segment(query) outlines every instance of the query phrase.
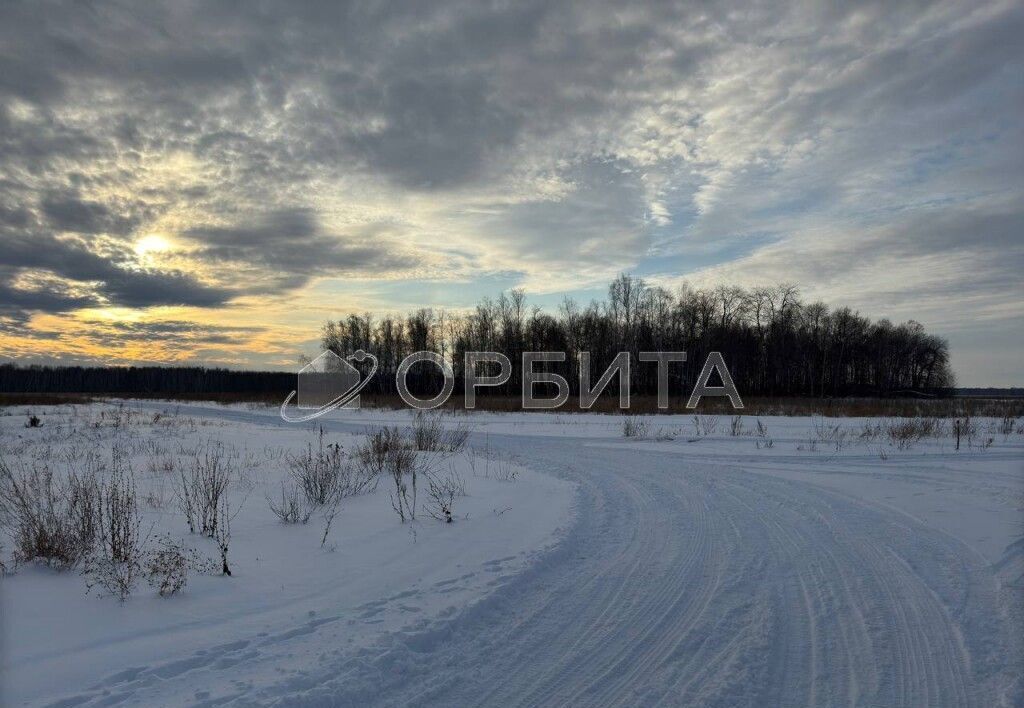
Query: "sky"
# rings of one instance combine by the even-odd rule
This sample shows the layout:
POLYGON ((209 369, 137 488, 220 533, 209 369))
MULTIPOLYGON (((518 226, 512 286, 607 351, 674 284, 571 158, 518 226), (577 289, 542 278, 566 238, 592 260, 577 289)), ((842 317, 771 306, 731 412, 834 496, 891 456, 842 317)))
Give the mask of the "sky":
POLYGON ((162 363, 293 369, 300 354, 314 352, 321 323, 354 312, 398 313, 423 306, 465 308, 509 288, 524 287, 530 303, 552 308, 562 297, 601 298, 613 276, 626 271, 662 287, 796 283, 805 299, 850 306, 873 318, 914 319, 949 340, 958 383, 967 386, 1024 386, 1024 13, 1021 2, 781 2, 617 3, 519 0, 499 3, 441 1, 428 3, 10 2, 0 4, 0 361, 107 364, 162 363))

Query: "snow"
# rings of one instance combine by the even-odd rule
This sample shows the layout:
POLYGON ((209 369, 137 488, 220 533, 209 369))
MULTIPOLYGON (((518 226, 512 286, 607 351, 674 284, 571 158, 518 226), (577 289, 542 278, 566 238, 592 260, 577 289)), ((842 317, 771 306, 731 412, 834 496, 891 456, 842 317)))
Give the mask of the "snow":
MULTIPOLYGON (((144 583, 125 604, 87 594, 80 574, 29 566, 0 581, 4 637, 4 704, 44 704, 55 699, 97 700, 126 683, 159 682, 165 692, 144 699, 162 704, 187 703, 195 698, 190 674, 201 668, 222 671, 232 682, 244 680, 253 684, 304 670, 327 643, 338 650, 366 647, 384 633, 450 614, 491 590, 555 540, 572 518, 573 484, 522 469, 514 483, 496 479, 498 461, 459 455, 445 461, 465 477, 468 496, 456 500, 456 522, 447 525, 428 518, 403 526, 391 508, 384 483, 372 494, 345 499, 324 550, 319 547, 323 524, 315 515, 307 525, 282 525, 269 509, 265 497, 276 493, 286 469, 285 453, 302 450, 316 435, 303 427, 198 420, 178 425, 152 424, 152 411, 141 411, 120 428, 89 429, 98 412, 80 408, 71 416, 59 410, 45 410, 43 429, 25 430, 23 416, 0 418, 5 441, 26 460, 76 428, 75 445, 109 446, 114 440, 131 439, 140 494, 154 490, 164 508, 148 510, 146 528, 154 524, 153 535, 168 531, 212 557, 218 555, 213 540, 189 535, 174 501, 175 475, 147 470, 149 440, 158 443, 164 456, 179 458, 174 449, 209 440, 221 441, 240 461, 239 480, 233 483, 233 504, 242 508, 232 525, 231 577, 192 576, 183 594, 162 599, 144 583), (314 632, 319 644, 306 652, 301 640, 314 632), (31 440, 28 450, 16 445, 31 440)), ((346 447, 356 444, 358 435, 343 432, 327 438, 346 447)))
MULTIPOLYGON (((232 554, 234 577, 194 577, 183 595, 162 600, 146 587, 125 603, 85 595, 80 577, 31 567, 0 581, 4 628, 4 704, 44 705, 62 698, 86 705, 477 705, 1020 705, 1024 700, 1024 435, 1001 433, 999 420, 977 419, 978 433, 958 451, 947 423, 937 434, 901 446, 887 436, 892 420, 762 417, 763 435, 750 416, 733 436, 730 417, 657 416, 644 419, 646 438, 624 438, 621 415, 473 412, 441 416, 447 425, 470 425, 474 451, 452 459, 471 489, 453 525, 417 520, 414 537, 390 510, 385 491, 347 500, 332 535, 336 549, 319 549, 320 525, 282 527, 267 509, 262 490, 276 483, 284 467, 267 460, 308 442, 310 430, 281 423, 272 408, 130 401, 142 420, 163 409, 192 424, 130 427, 134 434, 173 443, 215 436, 263 461, 251 469, 253 488, 238 519, 232 554), (522 475, 513 483, 495 480, 496 460, 514 461, 522 475)), ((367 427, 410 424, 408 411, 337 410, 321 422, 328 435, 350 446, 367 427)), ((0 419, 6 449, 28 457, 32 447, 12 445, 13 436, 63 435, 106 405, 78 408, 78 422, 55 424, 68 408, 47 409, 42 431, 22 429, 23 415, 0 419)), ((173 505, 152 516, 188 540, 173 505)))

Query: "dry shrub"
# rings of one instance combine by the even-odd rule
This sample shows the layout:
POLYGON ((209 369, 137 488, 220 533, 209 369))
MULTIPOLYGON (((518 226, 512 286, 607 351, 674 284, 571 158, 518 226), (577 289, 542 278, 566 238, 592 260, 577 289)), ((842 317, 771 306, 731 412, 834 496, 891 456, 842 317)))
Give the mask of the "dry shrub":
POLYGON ((735 437, 743 435, 744 428, 742 416, 738 415, 731 418, 730 423, 730 436, 735 437))
POLYGON ((519 475, 518 469, 511 458, 498 457, 497 462, 495 477, 498 481, 507 482, 513 482, 517 480, 519 475))
POLYGON ((413 421, 411 438, 413 447, 416 451, 453 453, 461 451, 465 446, 470 430, 463 424, 445 429, 440 418, 420 411, 416 415, 413 421))
POLYGON ((300 486, 293 482, 289 483, 281 482, 280 501, 267 497, 268 506, 281 522, 288 524, 306 524, 312 516, 313 508, 308 502, 305 494, 300 486))
POLYGON ((407 519, 415 520, 418 478, 418 467, 416 463, 415 451, 405 446, 393 446, 389 451, 386 463, 386 469, 394 484, 394 489, 390 491, 390 495, 392 507, 403 524, 407 519), (409 476, 409 483, 405 481, 409 476))
POLYGON ((895 445, 901 450, 908 449, 911 447, 924 436, 922 428, 919 424, 918 419, 907 419, 888 423, 886 429, 886 433, 891 443, 895 445))
POLYGON ((216 513, 217 519, 214 531, 214 539, 217 544, 220 555, 222 575, 232 576, 228 561, 230 543, 232 538, 231 523, 240 510, 238 508, 233 514, 227 496, 223 496, 220 500, 216 513))
POLYGON ((458 426, 447 428, 444 434, 442 443, 445 451, 451 453, 457 453, 464 449, 469 437, 470 431, 468 427, 460 424, 458 426))
POLYGON ((231 481, 232 467, 224 452, 223 445, 211 442, 195 451, 190 469, 180 473, 180 485, 177 491, 179 508, 185 516, 190 532, 214 538, 217 530, 219 508, 231 481))
MULTIPOLYGON (((885 433, 891 443, 895 445, 900 449, 909 449, 915 443, 925 438, 939 438, 946 437, 949 433, 949 427, 943 419, 932 417, 920 417, 897 420, 889 422, 885 427, 885 433)), ((969 421, 964 428, 972 430, 968 437, 972 438, 975 431, 969 421)))
POLYGON ((837 453, 847 444, 851 436, 850 431, 843 427, 841 423, 832 423, 821 417, 812 419, 816 440, 827 444, 833 447, 837 453))
POLYGON ((315 505, 322 505, 336 493, 340 485, 348 463, 342 453, 341 445, 335 444, 324 444, 324 437, 321 429, 317 448, 314 452, 312 445, 307 445, 306 451, 299 455, 288 457, 291 474, 309 502, 315 505))
POLYGON ((96 538, 92 548, 85 558, 83 573, 88 590, 98 586, 107 594, 116 596, 123 602, 129 597, 143 572, 142 564, 145 539, 142 534, 142 527, 133 473, 115 448, 110 474, 107 479, 99 483, 96 538))
POLYGON ((186 585, 190 563, 187 549, 169 536, 163 536, 157 540, 157 547, 147 557, 144 570, 147 580, 152 587, 156 588, 160 596, 165 597, 175 594, 183 590, 186 585))
POLYGON ((448 523, 452 523, 454 510, 455 499, 466 495, 465 486, 465 481, 455 469, 450 467, 446 474, 425 474, 428 485, 428 502, 423 506, 430 517, 448 523))
POLYGON ((1012 434, 1017 426, 1017 421, 1015 417, 1011 415, 1004 415, 999 425, 999 432, 1004 436, 1004 440, 1012 434))
POLYGON ((763 439, 768 437, 768 431, 766 425, 759 419, 757 419, 756 424, 756 436, 763 439))
POLYGON ((365 441, 356 448, 355 456, 365 473, 374 479, 388 471, 388 460, 396 448, 408 447, 406 442, 397 428, 382 428, 374 432, 368 434, 365 441))
POLYGON ((154 454, 149 457, 148 470, 155 475, 159 474, 168 475, 174 474, 175 469, 175 460, 170 454, 154 454))
POLYGON ((633 416, 627 416, 623 418, 622 426, 623 436, 630 438, 642 438, 647 437, 648 431, 648 425, 646 421, 633 416))
POLYGON ((693 417, 693 423, 696 436, 714 435, 717 431, 718 420, 711 416, 703 416, 696 413, 693 417))
POLYGON ((62 570, 75 566, 90 551, 98 531, 98 486, 94 467, 88 466, 82 474, 72 473, 65 479, 57 478, 49 466, 36 467, 16 472, 0 459, 0 521, 9 528, 15 547, 13 554, 16 565, 40 559, 51 567, 62 570))
POLYGON ((443 427, 438 417, 425 414, 421 411, 416 414, 412 426, 412 441, 414 449, 418 451, 435 451, 440 449, 443 427))
POLYGON ((378 473, 365 464, 354 464, 343 452, 342 447, 338 444, 325 443, 323 431, 321 429, 316 450, 311 443, 303 454, 288 457, 292 477, 303 492, 309 504, 315 506, 329 505, 336 500, 372 491, 376 486, 378 473))
POLYGON ((861 431, 859 435, 860 439, 866 442, 870 442, 883 435, 883 429, 881 423, 868 421, 864 421, 861 431))

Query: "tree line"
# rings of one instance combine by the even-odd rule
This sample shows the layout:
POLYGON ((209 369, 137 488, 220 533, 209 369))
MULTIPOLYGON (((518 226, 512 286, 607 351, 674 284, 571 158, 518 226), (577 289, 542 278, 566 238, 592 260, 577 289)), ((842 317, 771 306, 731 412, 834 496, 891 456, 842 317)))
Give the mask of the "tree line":
POLYGON ((168 367, 156 366, 132 367, 34 366, 22 367, 11 364, 0 365, 0 393, 83 393, 106 394, 269 394, 284 396, 295 387, 295 374, 290 372, 237 371, 224 369, 197 367, 168 367))
MULTIPOLYGON (((915 320, 896 325, 885 318, 874 322, 847 307, 833 309, 820 302, 805 303, 792 285, 746 289, 730 286, 703 289, 684 287, 674 292, 622 274, 610 285, 606 299, 582 305, 568 298, 552 313, 528 305, 524 291, 517 289, 481 301, 472 311, 459 313, 423 308, 402 316, 353 315, 323 324, 321 346, 345 357, 360 349, 376 354, 380 371, 363 391, 387 395, 396 393, 395 374, 403 358, 416 351, 434 351, 450 361, 456 377, 457 392, 462 390, 465 351, 503 352, 513 362, 510 380, 500 387, 479 389, 478 395, 519 395, 521 388, 521 356, 524 351, 564 352, 566 361, 534 366, 566 377, 573 395, 579 395, 580 352, 590 352, 590 385, 596 381, 620 351, 631 354, 631 391, 634 395, 657 394, 657 364, 638 361, 640 351, 684 351, 688 361, 669 366, 669 385, 675 402, 688 396, 710 351, 721 352, 739 392, 745 396, 804 396, 891 395, 903 392, 941 392, 955 386, 946 339, 928 333, 915 320)), ((0 364, 0 393, 217 394, 284 396, 297 385, 294 372, 238 371, 197 367, 80 367, 20 366, 0 364)), ((434 394, 441 388, 441 375, 433 365, 421 362, 413 367, 407 379, 412 392, 434 394)), ((482 363, 478 375, 496 375, 496 368, 482 363)), ((617 395, 617 377, 613 377, 604 394, 617 395)))
MULTIPOLYGON (((465 373, 464 354, 469 351, 493 351, 507 355, 513 364, 510 380, 501 387, 480 390, 480 394, 518 395, 521 387, 521 354, 525 351, 565 352, 566 361, 535 368, 559 373, 568 380, 573 394, 579 394, 579 352, 589 352, 592 384, 620 351, 631 353, 631 390, 634 395, 657 393, 657 365, 637 361, 640 351, 684 351, 688 362, 670 367, 670 387, 676 398, 688 394, 709 352, 721 352, 737 387, 742 395, 797 396, 893 395, 902 392, 935 392, 954 387, 947 340, 928 332, 916 321, 895 324, 886 318, 874 322, 847 307, 832 308, 821 302, 803 302, 796 287, 787 284, 749 289, 731 286, 702 289, 684 286, 675 292, 649 285, 640 278, 622 274, 609 285, 607 299, 583 305, 567 297, 553 314, 528 305, 524 291, 517 289, 481 301, 471 312, 461 313, 425 308, 400 316, 352 315, 323 325, 321 347, 345 357, 360 349, 376 354, 381 370, 365 390, 381 393, 395 392, 395 372, 406 355, 421 350, 435 351, 451 362, 459 386, 465 373)), ((440 387, 440 374, 432 364, 418 363, 409 373, 410 390, 436 392, 440 387)), ((616 394, 615 377, 605 393, 616 394)), ((496 367, 477 374, 497 374, 496 367)))

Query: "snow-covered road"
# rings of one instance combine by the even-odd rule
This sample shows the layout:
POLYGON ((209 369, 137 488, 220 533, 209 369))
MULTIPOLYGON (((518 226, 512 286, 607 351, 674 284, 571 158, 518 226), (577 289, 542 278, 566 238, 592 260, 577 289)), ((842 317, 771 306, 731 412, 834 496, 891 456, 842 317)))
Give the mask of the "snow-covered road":
POLYGON ((281 698, 282 705, 411 704, 461 705, 830 705, 953 706, 1011 704, 1021 696, 1005 693, 1021 674, 1018 627, 1003 614, 991 565, 961 542, 898 511, 815 485, 625 447, 576 445, 566 466, 566 439, 491 437, 491 445, 512 445, 526 462, 541 469, 562 469, 583 486, 578 525, 560 549, 543 564, 459 618, 425 632, 396 636, 385 652, 341 661, 310 690, 281 698))
MULTIPOLYGON (((732 460, 725 464, 652 445, 574 437, 570 429, 563 435, 487 434, 487 447, 515 455, 527 466, 570 478, 581 485, 576 523, 563 542, 523 573, 507 578, 489 596, 454 616, 390 636, 372 651, 342 652, 303 675, 241 693, 240 704, 296 706, 383 705, 751 705, 834 705, 919 706, 1020 705, 1022 661, 1019 573, 1020 542, 994 560, 949 530, 957 528, 908 511, 914 507, 852 492, 849 479, 879 476, 864 463, 819 474, 806 461, 807 476, 780 473, 794 467, 783 462, 754 472, 732 460)), ((1020 474, 928 474, 936 459, 889 468, 904 496, 926 495, 937 485, 991 495, 1020 495, 1020 474)), ((245 419, 255 414, 225 411, 214 415, 245 419)), ((351 430, 351 424, 335 421, 323 423, 336 430, 351 430)), ((272 668, 273 656, 251 658, 272 668)))

